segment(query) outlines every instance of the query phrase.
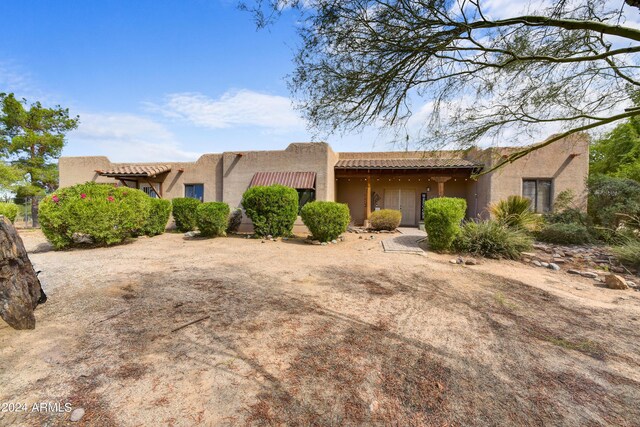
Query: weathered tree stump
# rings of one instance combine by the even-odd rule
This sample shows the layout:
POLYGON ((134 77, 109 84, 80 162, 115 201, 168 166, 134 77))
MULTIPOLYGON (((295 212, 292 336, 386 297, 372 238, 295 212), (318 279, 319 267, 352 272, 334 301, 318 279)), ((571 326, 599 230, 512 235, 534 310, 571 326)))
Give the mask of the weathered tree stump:
POLYGON ((0 315, 13 329, 34 329, 36 321, 33 312, 39 301, 46 299, 42 290, 38 277, 28 257, 22 241, 15 228, 5 216, 0 216, 0 315))

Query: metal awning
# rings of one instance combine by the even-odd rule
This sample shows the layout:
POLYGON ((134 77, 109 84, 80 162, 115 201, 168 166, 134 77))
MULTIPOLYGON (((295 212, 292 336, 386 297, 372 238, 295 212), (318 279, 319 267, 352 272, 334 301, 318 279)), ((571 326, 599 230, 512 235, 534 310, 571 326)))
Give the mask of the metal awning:
POLYGON ((316 172, 256 172, 251 181, 250 187, 259 186, 266 186, 278 184, 296 189, 315 189, 316 172))
POLYGON ((120 166, 104 171, 100 170, 96 171, 99 175, 108 177, 119 178, 136 178, 140 177, 145 178, 149 178, 157 176, 157 175, 171 171, 171 165, 151 164, 146 164, 144 165, 126 165, 120 166))
POLYGON ((429 169, 475 169, 482 168, 483 164, 478 164, 465 159, 453 158, 408 158, 404 159, 342 159, 337 162, 335 166, 336 169, 429 169))

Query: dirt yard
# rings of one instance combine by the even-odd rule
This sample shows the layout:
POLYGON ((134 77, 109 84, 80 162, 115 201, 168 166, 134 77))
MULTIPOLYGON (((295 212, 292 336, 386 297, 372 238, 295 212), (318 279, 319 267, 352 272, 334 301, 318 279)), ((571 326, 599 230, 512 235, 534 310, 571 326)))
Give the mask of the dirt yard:
POLYGON ((449 264, 450 256, 383 253, 379 234, 373 241, 351 233, 338 245, 311 246, 298 239, 274 242, 235 237, 204 240, 185 238, 179 233, 141 239, 119 247, 54 252, 37 231, 21 233, 50 300, 36 309, 37 323, 35 331, 16 331, 0 324, 0 402, 27 403, 27 411, 0 412, 0 425, 174 426, 291 425, 316 426, 369 425, 425 426, 636 426, 640 425, 640 292, 611 290, 596 286, 588 279, 511 262, 485 261, 476 267, 449 264), (80 422, 71 424, 69 412, 32 412, 32 403, 67 403, 87 410, 80 422), (177 327, 207 315, 211 318, 172 332, 177 327))

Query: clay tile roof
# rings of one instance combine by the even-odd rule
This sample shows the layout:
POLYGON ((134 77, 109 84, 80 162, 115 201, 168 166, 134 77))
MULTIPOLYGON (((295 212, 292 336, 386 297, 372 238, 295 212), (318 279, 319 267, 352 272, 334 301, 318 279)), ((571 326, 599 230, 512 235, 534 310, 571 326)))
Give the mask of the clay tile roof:
POLYGON ((275 184, 278 184, 297 189, 315 189, 316 173, 314 172, 256 172, 253 177, 250 185, 251 187, 258 186, 267 186, 275 184))
POLYGON ((145 165, 124 165, 115 167, 112 169, 98 172, 101 176, 116 177, 152 177, 162 173, 171 171, 171 165, 163 165, 147 164, 145 165))
POLYGON ((340 160, 336 163, 335 168, 344 169, 429 169, 452 168, 478 168, 484 165, 477 164, 465 159, 453 158, 408 158, 406 159, 344 159, 340 160))

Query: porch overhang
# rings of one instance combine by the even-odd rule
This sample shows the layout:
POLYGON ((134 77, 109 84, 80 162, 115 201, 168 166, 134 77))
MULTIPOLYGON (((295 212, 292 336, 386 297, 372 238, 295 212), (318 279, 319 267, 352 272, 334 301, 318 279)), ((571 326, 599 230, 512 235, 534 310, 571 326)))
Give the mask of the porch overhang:
POLYGON ((160 175, 167 173, 171 171, 171 166, 158 164, 159 165, 130 165, 120 166, 107 170, 95 170, 101 176, 125 180, 135 178, 156 178, 160 175))
POLYGON ((250 184, 250 187, 259 186, 267 186, 277 184, 301 190, 315 190, 316 178, 316 172, 256 172, 253 177, 250 184))
POLYGON ((407 159, 342 159, 338 160, 334 167, 337 170, 344 170, 373 171, 402 171, 423 172, 433 170, 461 170, 470 171, 474 173, 481 171, 484 166, 483 164, 475 163, 465 159, 453 158, 409 158, 407 159))

